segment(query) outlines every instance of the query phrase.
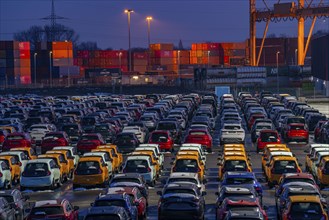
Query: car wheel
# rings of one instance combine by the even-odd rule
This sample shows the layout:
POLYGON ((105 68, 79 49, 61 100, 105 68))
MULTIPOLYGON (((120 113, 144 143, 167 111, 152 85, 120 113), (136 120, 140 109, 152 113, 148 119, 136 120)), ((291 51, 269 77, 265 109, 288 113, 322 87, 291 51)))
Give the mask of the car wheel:
POLYGON ((150 184, 151 187, 154 187, 155 185, 155 180, 153 180, 150 184))
POLYGON ((50 185, 50 190, 54 190, 56 187, 55 180, 53 180, 51 186, 50 185))
POLYGON ((75 189, 79 187, 77 186, 79 185, 73 184, 72 188, 73 188, 74 191, 75 189))

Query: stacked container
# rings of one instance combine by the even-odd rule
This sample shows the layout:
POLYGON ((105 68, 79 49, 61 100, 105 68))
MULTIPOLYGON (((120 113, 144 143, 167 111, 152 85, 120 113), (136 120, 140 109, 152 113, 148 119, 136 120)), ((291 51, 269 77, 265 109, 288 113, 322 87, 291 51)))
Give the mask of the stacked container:
POLYGON ((174 52, 173 50, 174 62, 174 71, 177 71, 178 67, 179 64, 180 68, 181 69, 185 69, 181 67, 183 67, 190 64, 190 51, 186 50, 175 50, 174 52))
POLYGON ((159 44, 150 44, 150 61, 151 69, 154 70, 159 70, 157 69, 172 71, 174 70, 174 57, 173 44, 161 43, 157 43, 159 44))
POLYGON ((74 59, 74 65, 77 65, 86 68, 90 69, 94 68, 121 68, 122 71, 127 71, 127 67, 128 61, 127 59, 128 55, 127 51, 123 50, 117 50, 113 51, 107 50, 96 50, 92 51, 84 50, 81 50, 77 51, 77 58, 74 59))
POLYGON ((193 43, 192 46, 190 54, 190 64, 208 65, 222 65, 224 61, 224 54, 223 49, 220 45, 220 43, 193 43))
POLYGON ((133 65, 133 70, 140 73, 145 73, 147 71, 148 67, 149 64, 147 63, 149 62, 148 59, 149 56, 148 52, 134 52, 133 55, 133 61, 132 59, 133 65))
POLYGON ((4 41, 0 41, 0 75, 1 85, 7 85, 30 84, 31 82, 30 57, 30 42, 4 41))

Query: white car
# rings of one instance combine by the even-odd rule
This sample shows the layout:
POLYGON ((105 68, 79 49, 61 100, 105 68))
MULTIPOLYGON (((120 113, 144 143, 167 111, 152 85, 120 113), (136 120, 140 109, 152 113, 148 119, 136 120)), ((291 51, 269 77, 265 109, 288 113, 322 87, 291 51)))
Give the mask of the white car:
POLYGON ((35 124, 30 127, 29 132, 32 139, 34 139, 37 144, 41 144, 42 141, 46 134, 50 132, 56 131, 56 126, 52 124, 35 124))
POLYGON ((145 138, 146 134, 145 133, 140 127, 136 126, 125 126, 123 129, 122 133, 126 132, 129 133, 134 133, 138 139, 140 143, 144 143, 145 142, 145 138))
POLYGON ((25 167, 27 163, 29 160, 25 153, 24 152, 14 151, 6 151, 8 152, 4 152, 0 153, 0 156, 15 156, 18 161, 20 167, 21 173, 24 172, 25 167))
POLYGON ((186 151, 190 150, 193 151, 198 151, 201 157, 204 164, 206 164, 206 155, 204 150, 199 148, 200 147, 194 146, 182 146, 178 149, 181 151, 181 150, 186 151))
POLYGON ((240 143, 244 144, 245 138, 245 131, 242 126, 241 124, 224 124, 222 130, 221 128, 220 142, 221 144, 234 143, 238 144, 240 143))
POLYGON ((11 187, 11 182, 12 180, 10 168, 5 161, 1 161, 0 159, 0 171, 2 174, 0 178, 0 188, 3 189, 10 189, 11 187))
POLYGON ((124 165, 123 172, 124 173, 139 173, 145 180, 147 184, 151 186, 155 186, 156 176, 157 174, 155 166, 157 164, 152 164, 152 162, 148 156, 128 156, 124 165))
POLYGON ((109 176, 111 179, 112 175, 112 164, 111 159, 108 154, 109 153, 103 152, 87 152, 89 153, 85 153, 84 152, 83 157, 101 157, 103 161, 107 164, 108 172, 109 172, 109 176))
POLYGON ((164 184, 164 185, 176 183, 174 184, 192 184, 196 185, 199 189, 201 192, 206 191, 205 186, 199 179, 198 173, 179 172, 175 172, 170 174, 169 178, 167 178, 167 180, 163 182, 164 184))
POLYGON ((22 174, 20 182, 20 190, 23 191, 26 189, 39 189, 41 188, 54 189, 61 184, 60 181, 60 171, 59 167, 53 159, 34 159, 36 160, 31 160, 27 163, 24 171, 22 174))

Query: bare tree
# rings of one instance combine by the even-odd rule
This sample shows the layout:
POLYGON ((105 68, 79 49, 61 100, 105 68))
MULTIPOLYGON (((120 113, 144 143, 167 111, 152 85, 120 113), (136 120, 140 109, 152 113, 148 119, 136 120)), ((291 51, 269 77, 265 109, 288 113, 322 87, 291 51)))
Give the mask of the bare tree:
POLYGON ((79 50, 99 50, 101 49, 97 46, 97 42, 94 42, 89 41, 85 42, 82 42, 77 44, 76 49, 79 50))

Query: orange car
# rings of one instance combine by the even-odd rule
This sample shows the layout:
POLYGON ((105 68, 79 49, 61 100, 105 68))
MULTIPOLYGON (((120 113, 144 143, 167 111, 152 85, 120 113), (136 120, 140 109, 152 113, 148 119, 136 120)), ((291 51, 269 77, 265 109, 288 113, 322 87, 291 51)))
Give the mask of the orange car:
POLYGON ((5 161, 10 168, 11 172, 12 180, 12 184, 16 184, 19 183, 21 174, 21 170, 20 167, 22 164, 16 160, 14 156, 9 156, 9 155, 7 156, 0 156, 0 160, 5 161))
POLYGON ((62 154, 41 154, 43 155, 39 155, 38 158, 49 159, 53 159, 59 167, 60 171, 60 184, 63 184, 68 178, 69 173, 69 169, 67 161, 66 162, 62 154))
POLYGON ((98 146, 97 149, 107 149, 105 148, 113 149, 113 150, 115 154, 113 154, 113 156, 118 158, 119 170, 121 170, 123 162, 123 157, 121 153, 120 154, 116 145, 100 145, 102 146, 98 146))
POLYGON ((64 157, 65 161, 67 161, 69 169, 69 174, 68 178, 71 178, 73 176, 74 168, 75 168, 74 163, 74 158, 69 156, 69 152, 66 150, 50 150, 52 151, 47 151, 46 154, 62 154, 64 157))

